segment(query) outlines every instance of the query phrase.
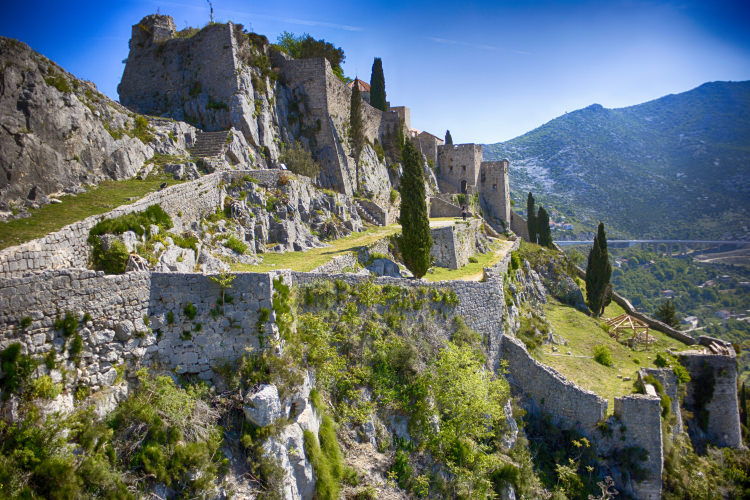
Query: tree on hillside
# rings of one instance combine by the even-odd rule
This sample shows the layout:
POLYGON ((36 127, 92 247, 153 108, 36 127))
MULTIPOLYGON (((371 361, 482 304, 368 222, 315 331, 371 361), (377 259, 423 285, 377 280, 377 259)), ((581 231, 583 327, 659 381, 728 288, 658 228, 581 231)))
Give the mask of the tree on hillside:
POLYGON ((285 164, 288 169, 293 173, 307 176, 314 179, 320 172, 320 165, 312 156, 301 141, 295 141, 291 144, 281 143, 279 161, 285 164))
POLYGON ((400 185, 401 203, 399 221, 402 227, 402 233, 398 240, 398 245, 407 268, 413 273, 416 278, 421 278, 428 270, 430 263, 430 253, 432 245, 426 201, 426 193, 422 165, 421 155, 411 142, 407 140, 402 150, 402 158, 403 172, 400 185))
POLYGON ((553 247, 549 217, 544 207, 540 206, 537 217, 535 219, 536 230, 538 231, 538 241, 539 245, 550 248, 553 247))
POLYGON ((609 264, 606 236, 604 230, 604 224, 600 222, 598 228, 597 236, 595 236, 592 248, 589 254, 586 271, 586 282, 587 304, 592 313, 597 316, 601 316, 606 306, 611 302, 612 290, 610 282, 610 278, 612 273, 611 264, 609 264))
POLYGON ((338 46, 338 48, 323 39, 317 40, 307 33, 297 36, 284 30, 277 38, 276 48, 282 50, 295 59, 325 57, 331 65, 333 73, 341 80, 348 83, 347 79, 344 75, 341 66, 345 59, 344 50, 338 46))
POLYGON ((667 299, 658 309, 655 314, 656 318, 670 326, 676 329, 680 326, 679 320, 676 315, 676 311, 673 303, 671 299, 667 299))
POLYGON ((453 141, 449 130, 446 130, 445 139, 445 145, 452 145, 453 143, 453 141))
POLYGON ((384 77, 381 58, 376 57, 373 62, 370 83, 370 104, 374 107, 383 111, 386 111, 386 94, 384 77))
POLYGON ((538 234, 536 220, 536 216, 535 201, 531 192, 529 192, 527 199, 527 225, 529 236, 529 241, 536 243, 538 242, 538 234))
POLYGON ((355 161, 356 181, 356 190, 358 191, 360 186, 359 171, 359 162, 364 142, 364 131, 361 108, 362 99, 358 85, 353 85, 352 90, 350 105, 349 132, 349 140, 355 161))

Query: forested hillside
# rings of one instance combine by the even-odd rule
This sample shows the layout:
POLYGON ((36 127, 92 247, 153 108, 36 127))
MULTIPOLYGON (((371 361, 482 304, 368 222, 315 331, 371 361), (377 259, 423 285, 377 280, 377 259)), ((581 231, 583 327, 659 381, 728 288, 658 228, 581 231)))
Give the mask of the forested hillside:
POLYGON ((750 202, 750 82, 713 82, 684 93, 666 96, 640 105, 618 109, 607 109, 597 104, 561 116, 536 129, 510 141, 483 146, 486 160, 510 159, 511 194, 517 203, 525 200, 525 193, 532 190, 541 203, 568 215, 568 221, 580 222, 583 229, 593 230, 600 219, 617 236, 700 239, 709 238, 746 238, 750 233, 747 223, 750 202))

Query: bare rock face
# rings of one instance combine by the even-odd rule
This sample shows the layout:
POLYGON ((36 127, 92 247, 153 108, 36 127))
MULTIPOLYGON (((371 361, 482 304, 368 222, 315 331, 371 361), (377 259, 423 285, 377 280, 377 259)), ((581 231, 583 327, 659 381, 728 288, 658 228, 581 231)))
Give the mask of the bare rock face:
MULTIPOLYGON (((44 202, 46 195, 62 191, 77 192, 83 185, 94 184, 107 179, 126 179, 134 176, 155 151, 134 133, 135 119, 126 109, 98 92, 93 83, 79 80, 43 56, 33 51, 25 44, 12 39, 0 37, 0 112, 3 121, 0 127, 0 202, 44 202)), ((148 133, 140 136, 149 139, 148 133)))

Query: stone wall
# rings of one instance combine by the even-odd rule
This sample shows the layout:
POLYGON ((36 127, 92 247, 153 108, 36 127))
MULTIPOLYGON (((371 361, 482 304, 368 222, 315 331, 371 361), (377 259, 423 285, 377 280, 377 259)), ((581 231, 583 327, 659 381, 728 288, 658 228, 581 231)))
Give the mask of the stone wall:
POLYGON ((607 411, 608 402, 594 393, 581 388, 565 378, 555 370, 533 359, 519 339, 506 335, 502 337, 501 346, 502 357, 508 362, 509 379, 516 392, 531 398, 540 410, 553 416, 568 428, 576 428, 588 436, 593 436, 598 422, 604 419, 607 411))
MULTIPOLYGON (((641 481, 627 480, 627 477, 619 477, 617 483, 636 498, 646 500, 657 500, 661 498, 663 459, 660 397, 637 394, 614 399, 614 414, 619 423, 622 438, 613 446, 609 447, 610 463, 620 466, 620 473, 623 467, 622 462, 627 455, 626 450, 640 448, 646 451, 647 457, 645 461, 636 461, 637 466, 642 468, 644 475, 641 481)), ((603 445, 598 447, 603 451, 603 445)))
POLYGON ((131 370, 141 366, 155 366, 207 378, 212 376, 211 367, 240 357, 247 347, 259 348, 261 339, 274 334, 273 314, 266 315, 266 323, 258 324, 261 309, 272 309, 272 284, 275 274, 239 273, 226 293, 232 299, 217 309, 221 294, 220 287, 207 276, 198 274, 158 273, 131 273, 111 275, 85 270, 54 270, 19 278, 0 280, 0 350, 15 341, 22 344, 24 352, 41 357, 52 349, 56 350, 59 369, 52 376, 59 379, 61 367, 70 374, 65 382, 68 388, 84 385, 96 390, 112 385, 116 375, 115 366, 123 364, 131 370), (70 349, 63 350, 63 344, 70 346, 71 338, 66 339, 61 331, 55 329, 54 322, 68 313, 79 319, 86 313, 92 318, 77 330, 84 344, 77 364, 70 356, 70 349), (195 309, 195 316, 191 320, 185 310, 190 303, 195 309), (32 324, 24 329, 20 322, 28 316, 32 324))
POLYGON ((529 242, 529 237, 527 221, 522 217, 515 212, 511 210, 510 213, 511 221, 509 229, 514 233, 529 242))
MULTIPOLYGON (((315 129, 315 141, 314 154, 321 163, 323 172, 320 179, 325 186, 334 188, 346 194, 352 194, 357 190, 354 182, 356 175, 354 162, 350 155, 346 138, 347 134, 346 130, 350 115, 351 89, 334 75, 329 62, 324 58, 297 60, 279 60, 283 82, 294 92, 304 96, 305 105, 310 111, 310 116, 303 118, 315 129)), ((362 101, 362 113, 365 137, 371 142, 378 140, 382 143, 384 135, 400 125, 398 114, 394 112, 383 112, 362 101)), ((379 184, 388 179, 387 169, 375 159, 369 158, 365 162, 372 175, 364 175, 366 182, 364 188, 376 193, 384 190, 379 184)))
POLYGON ((429 198, 429 217, 460 217, 462 212, 461 208, 438 197, 434 196, 429 198))
POLYGON ((431 235, 433 242, 431 253, 435 265, 452 269, 458 269, 469 263, 469 258, 477 252, 476 241, 477 243, 477 231, 479 231, 481 226, 481 221, 477 219, 470 219, 466 221, 458 221, 448 226, 430 229, 431 235))
POLYGON ((485 161, 481 163, 479 188, 479 192, 492 213, 490 215, 498 218, 502 220, 506 228, 511 224, 510 205, 509 180, 508 176, 509 164, 508 160, 500 161, 485 161))
POLYGON ((148 195, 133 204, 119 207, 105 214, 93 216, 67 226, 42 238, 0 251, 0 278, 21 276, 25 273, 50 269, 86 268, 90 259, 90 250, 87 241, 90 229, 100 220, 113 218, 126 214, 145 210, 149 205, 158 204, 172 217, 174 225, 173 231, 180 232, 185 228, 183 222, 194 221, 215 211, 223 202, 223 191, 220 186, 224 176, 220 173, 215 173, 190 182, 171 186, 148 195))
POLYGON ((422 132, 414 136, 413 141, 418 150, 430 161, 432 162, 433 166, 438 166, 438 147, 443 146, 444 141, 435 136, 426 132, 422 132))
POLYGON ((695 445, 700 449, 707 441, 719 446, 742 447, 741 427, 739 421, 739 408, 737 396, 737 368, 736 357, 732 350, 729 355, 718 355, 702 349, 679 353, 679 359, 688 371, 691 377, 684 400, 684 407, 695 415, 688 423, 688 431, 695 445), (711 391, 713 396, 701 407, 699 401, 704 400, 711 391), (701 415, 703 409, 708 413, 701 415), (705 422, 704 427, 699 424, 705 422))
POLYGON ((466 183, 466 193, 472 193, 476 192, 478 178, 482 157, 482 146, 475 144, 462 144, 458 145, 446 145, 438 147, 438 153, 440 172, 440 179, 453 186, 454 192, 462 192, 462 183, 466 183))

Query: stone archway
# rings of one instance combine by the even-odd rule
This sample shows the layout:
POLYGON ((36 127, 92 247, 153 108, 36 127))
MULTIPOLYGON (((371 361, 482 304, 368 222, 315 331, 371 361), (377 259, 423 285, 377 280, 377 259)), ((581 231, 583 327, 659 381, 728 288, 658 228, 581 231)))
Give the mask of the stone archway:
POLYGON ((461 193, 466 194, 467 194, 467 182, 466 180, 462 180, 461 183, 461 193))

